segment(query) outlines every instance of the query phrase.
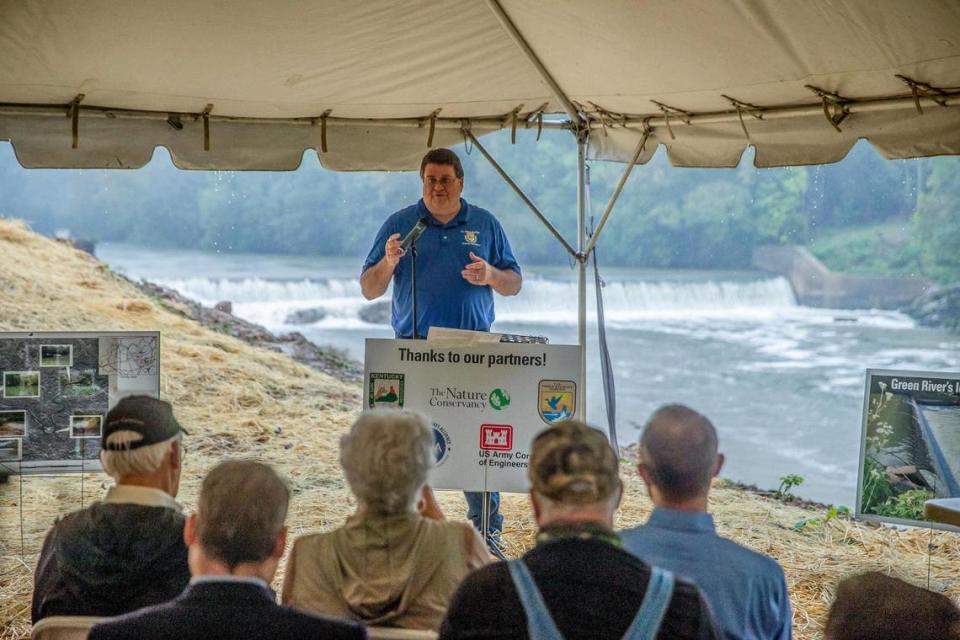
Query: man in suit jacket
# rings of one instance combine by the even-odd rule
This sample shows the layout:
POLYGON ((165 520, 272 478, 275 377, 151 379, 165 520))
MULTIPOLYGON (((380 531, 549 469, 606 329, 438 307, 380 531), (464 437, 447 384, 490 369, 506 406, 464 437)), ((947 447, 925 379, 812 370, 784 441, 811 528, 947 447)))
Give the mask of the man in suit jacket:
POLYGON ((214 468, 203 481, 196 513, 188 517, 184 530, 192 578, 186 590, 173 601, 142 609, 98 624, 90 631, 89 640, 116 640, 121 639, 158 640, 172 638, 183 640, 216 638, 220 640, 296 639, 319 638, 338 640, 363 640, 366 636, 365 628, 355 623, 326 618, 279 606, 270 585, 285 547, 287 529, 284 525, 290 495, 288 487, 269 466, 251 461, 227 461, 214 468))

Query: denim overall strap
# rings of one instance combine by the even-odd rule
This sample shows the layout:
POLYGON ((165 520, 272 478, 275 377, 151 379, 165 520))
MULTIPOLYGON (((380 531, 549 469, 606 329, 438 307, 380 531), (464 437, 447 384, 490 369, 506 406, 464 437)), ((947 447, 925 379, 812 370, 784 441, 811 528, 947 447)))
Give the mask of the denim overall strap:
POLYGON ((528 636, 532 640, 563 640, 563 637, 552 618, 540 592, 522 559, 517 559, 506 562, 514 585, 526 615, 528 636))
POLYGON ((674 576, 672 572, 659 567, 651 566, 651 574, 642 604, 636 616, 624 636, 624 640, 654 640, 658 633, 664 616, 671 600, 674 588, 674 576))

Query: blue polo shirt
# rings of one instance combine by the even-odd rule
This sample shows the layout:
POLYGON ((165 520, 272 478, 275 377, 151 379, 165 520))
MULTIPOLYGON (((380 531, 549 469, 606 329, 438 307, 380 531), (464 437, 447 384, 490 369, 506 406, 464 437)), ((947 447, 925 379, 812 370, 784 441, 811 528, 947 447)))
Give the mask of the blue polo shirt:
POLYGON ((694 513, 656 507, 645 525, 619 532, 624 548, 649 564, 665 568, 696 584, 703 593, 726 637, 732 640, 790 640, 792 636, 792 620, 791 607, 783 570, 775 560, 717 535, 712 516, 701 512, 694 513))
MULTIPOLYGON (((430 326, 487 331, 495 320, 493 294, 491 286, 475 286, 463 279, 461 272, 471 261, 469 254, 473 253, 498 269, 522 273, 501 225, 491 213, 462 199, 460 211, 449 223, 441 224, 431 215, 422 200, 393 214, 381 226, 363 266, 362 272, 383 259, 386 240, 394 233, 400 233, 402 238, 423 218, 429 223, 417 243, 417 331, 422 336, 426 336, 430 326)), ((409 252, 399 262, 393 274, 392 325, 397 337, 412 338, 411 256, 409 252)))

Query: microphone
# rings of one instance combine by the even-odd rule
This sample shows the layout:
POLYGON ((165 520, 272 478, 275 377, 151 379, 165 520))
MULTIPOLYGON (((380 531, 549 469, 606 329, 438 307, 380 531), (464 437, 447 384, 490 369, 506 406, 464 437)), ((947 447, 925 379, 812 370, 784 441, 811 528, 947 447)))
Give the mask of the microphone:
POLYGON ((402 240, 400 247, 405 253, 416 242, 426 229, 427 223, 425 219, 421 218, 402 240))

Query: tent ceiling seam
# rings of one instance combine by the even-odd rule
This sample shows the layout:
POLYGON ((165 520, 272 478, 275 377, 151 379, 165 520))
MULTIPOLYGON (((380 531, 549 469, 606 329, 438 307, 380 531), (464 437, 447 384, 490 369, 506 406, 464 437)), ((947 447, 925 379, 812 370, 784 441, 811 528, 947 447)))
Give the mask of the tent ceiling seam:
MULTIPOLYGON (((916 100, 926 98, 938 105, 946 107, 960 105, 960 90, 946 90, 916 81, 917 97, 912 94, 865 98, 854 98, 823 92, 852 113, 859 111, 886 111, 915 105, 916 100)), ((326 110, 318 117, 267 118, 208 114, 211 123, 234 122, 252 124, 282 124, 312 126, 325 116, 329 124, 341 126, 379 126, 420 128, 424 126, 425 118, 366 118, 330 117, 331 110, 326 110)), ((198 120, 203 117, 203 112, 163 111, 96 106, 77 104, 77 112, 85 117, 96 117, 165 120, 173 127, 185 116, 198 120)), ((602 128, 599 115, 603 114, 607 126, 628 128, 632 125, 645 122, 654 127, 667 125, 663 109, 660 114, 629 114, 612 111, 591 102, 592 108, 582 107, 590 128, 602 128)), ((734 100, 753 116, 763 120, 807 116, 822 109, 822 103, 773 106, 756 105, 721 95, 733 104, 734 100)), ((683 115, 684 122, 692 125, 699 123, 709 124, 735 121, 739 119, 736 108, 725 110, 693 112, 654 101, 669 113, 683 115)), ((476 129, 501 129, 512 111, 505 116, 436 118, 436 128, 461 129, 466 122, 476 129)), ((0 103, 0 114, 63 117, 64 104, 0 103)), ((544 120, 545 104, 536 109, 517 113, 518 128, 576 129, 576 124, 569 121, 544 120)), ((65 106, 69 110, 75 105, 72 101, 65 106)))

